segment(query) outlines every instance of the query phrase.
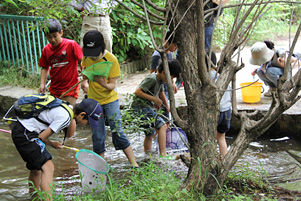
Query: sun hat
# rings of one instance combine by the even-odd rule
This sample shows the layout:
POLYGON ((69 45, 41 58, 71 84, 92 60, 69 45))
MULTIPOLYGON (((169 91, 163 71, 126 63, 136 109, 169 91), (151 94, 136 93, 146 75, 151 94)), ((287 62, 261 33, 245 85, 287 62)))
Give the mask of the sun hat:
POLYGON ((91 127, 95 128, 95 129, 100 127, 98 121, 103 111, 101 106, 100 105, 96 100, 87 98, 88 99, 83 99, 83 100, 80 104, 81 108, 87 113, 91 127))
POLYGON ((274 55, 274 51, 268 48, 266 44, 263 42, 256 42, 256 43, 252 45, 251 50, 251 57, 249 61, 250 64, 257 65, 261 65, 267 62, 272 59, 273 55, 274 55))
POLYGON ((85 57, 98 57, 100 54, 105 48, 105 44, 103 35, 98 31, 96 30, 91 30, 84 35, 83 42, 83 53, 85 57))

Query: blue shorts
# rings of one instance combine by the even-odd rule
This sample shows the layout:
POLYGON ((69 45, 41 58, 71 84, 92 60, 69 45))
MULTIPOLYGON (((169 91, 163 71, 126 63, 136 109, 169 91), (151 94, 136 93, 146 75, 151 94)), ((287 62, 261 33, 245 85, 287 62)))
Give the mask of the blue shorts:
POLYGON ((144 126, 147 130, 145 131, 145 135, 147 136, 151 136, 155 135, 156 132, 155 132, 154 128, 158 130, 166 123, 159 115, 154 123, 150 120, 155 118, 157 114, 153 109, 149 107, 143 108, 133 107, 134 111, 137 115, 137 116, 141 117, 141 120, 145 120, 146 122, 145 126, 144 126))
POLYGON ((219 116, 217 131, 220 133, 226 133, 230 128, 230 123, 232 110, 230 108, 229 110, 222 112, 220 112, 220 118, 219 116))
POLYGON ((14 122, 12 126, 11 125, 12 131, 12 139, 18 151, 22 158, 26 163, 26 165, 27 169, 32 170, 41 170, 43 165, 49 160, 53 159, 52 158, 49 152, 45 149, 41 152, 41 147, 36 143, 32 141, 31 140, 31 139, 36 138, 38 138, 38 133, 29 131, 19 122, 14 122))
POLYGON ((122 128, 120 110, 119 100, 117 100, 110 103, 103 105, 102 106, 103 112, 98 121, 99 123, 99 128, 97 129, 92 128, 92 132, 93 150, 95 152, 98 154, 102 153, 106 151, 105 147, 106 133, 105 121, 107 120, 109 124, 111 131, 113 144, 116 150, 123 150, 129 147, 130 146, 130 142, 129 141, 125 135, 122 128))

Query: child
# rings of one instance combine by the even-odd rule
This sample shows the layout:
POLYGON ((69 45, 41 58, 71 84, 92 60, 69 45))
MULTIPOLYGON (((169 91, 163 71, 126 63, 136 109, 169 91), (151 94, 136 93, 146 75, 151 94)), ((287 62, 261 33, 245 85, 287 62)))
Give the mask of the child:
POLYGON ((120 106, 119 103, 118 94, 115 89, 117 77, 120 76, 120 69, 118 61, 116 57, 105 49, 106 47, 103 36, 98 30, 93 30, 86 33, 83 39, 84 46, 83 49, 84 58, 82 64, 83 68, 87 68, 92 65, 101 62, 107 61, 113 63, 110 69, 109 77, 107 78, 100 76, 94 76, 94 81, 89 81, 86 79, 82 82, 81 86, 85 94, 88 93, 88 97, 98 101, 104 110, 99 120, 99 128, 92 128, 93 151, 104 158, 106 133, 105 120, 107 119, 111 129, 114 146, 116 150, 123 150, 131 165, 135 167, 139 167, 137 163, 131 146, 123 131, 121 124, 120 106))
MULTIPOLYGON (((170 30, 169 30, 166 32, 164 49, 168 48, 167 53, 167 59, 170 60, 174 58, 173 55, 173 51, 174 53, 177 49, 177 43, 174 39, 172 35, 172 31, 170 30)), ((162 61, 161 60, 161 53, 156 50, 155 50, 151 58, 150 71, 150 73, 156 72, 156 70, 159 65, 162 61)), ((168 84, 164 83, 164 92, 167 99, 169 102, 169 97, 167 85, 168 84)), ((166 110, 166 108, 163 108, 163 115, 170 119, 171 119, 171 115, 166 110)), ((176 84, 172 78, 173 88, 174 94, 176 94, 178 90, 178 88, 176 84)), ((180 82, 181 82, 180 79, 177 79, 177 83, 180 82)))
MULTIPOLYGON (((56 133, 65 128, 70 124, 71 120, 70 116, 66 109, 60 106, 49 109, 45 109, 37 117, 50 125, 47 125, 42 123, 35 118, 25 119, 18 118, 17 122, 12 123, 11 127, 12 131, 12 138, 15 145, 22 158, 26 162, 26 166, 30 171, 28 180, 30 181, 29 186, 29 192, 32 193, 37 189, 47 192, 47 196, 46 200, 52 200, 51 189, 54 171, 54 165, 52 161, 52 157, 45 147, 45 144, 57 149, 63 149, 61 142, 49 140, 48 137, 55 133, 56 133)), ((97 127, 97 121, 102 112, 101 108, 97 101, 90 99, 84 99, 81 103, 75 106, 74 111, 74 118, 78 125, 86 125, 90 122, 91 126, 97 127)), ((72 137, 72 135, 67 135, 67 137, 72 137)))
MULTIPOLYGON (((59 97, 65 92, 78 82, 78 74, 77 69, 79 60, 80 62, 83 56, 81 47, 74 41, 69 39, 62 38, 63 32, 60 24, 57 20, 53 19, 49 19, 46 23, 47 28, 43 29, 46 37, 49 42, 43 49, 41 57, 39 62, 39 66, 42 67, 41 72, 41 80, 39 89, 39 93, 45 93, 46 87, 46 81, 48 74, 49 66, 50 68, 50 76, 51 82, 49 90, 52 95, 59 97)), ((78 97, 79 91, 79 86, 76 86, 75 88, 65 95, 62 99, 67 101, 74 106, 78 97)))
MULTIPOLYGON (((139 85, 135 92, 135 94, 132 105, 133 109, 138 112, 139 116, 144 115, 148 118, 155 118, 156 114, 153 108, 160 109, 162 105, 167 109, 167 112, 169 112, 169 107, 164 91, 163 87, 166 80, 165 73, 163 67, 163 63, 161 63, 158 68, 156 73, 149 74, 145 78, 139 85)), ((167 155, 166 150, 166 135, 167 123, 159 116, 154 127, 158 132, 158 139, 160 156, 168 159, 172 159, 172 156, 167 155)), ((180 68, 179 62, 176 60, 170 60, 168 62, 170 73, 172 79, 179 76, 180 68)), ((147 132, 144 140, 144 151, 146 152, 151 151, 152 140, 156 133, 152 129, 147 132)))
MULTIPOLYGON (((216 135, 217 142, 219 146, 220 153, 224 156, 227 154, 227 145, 225 137, 225 133, 230 129, 230 123, 232 111, 231 103, 231 99, 232 95, 231 91, 225 91, 223 96, 220 102, 220 114, 218 122, 217 130, 216 135)), ((216 64, 216 56, 214 52, 212 52, 211 55, 211 61, 215 66, 216 64)), ((217 73, 215 69, 211 67, 211 69, 210 74, 212 79, 214 79, 216 73, 217 73)), ((227 90, 231 90, 231 86, 228 86, 227 90)), ((206 56, 206 65, 208 65, 207 58, 206 56)), ((209 52, 207 52, 208 57, 209 56, 209 52)), ((217 74, 217 78, 218 76, 220 74, 217 74)))

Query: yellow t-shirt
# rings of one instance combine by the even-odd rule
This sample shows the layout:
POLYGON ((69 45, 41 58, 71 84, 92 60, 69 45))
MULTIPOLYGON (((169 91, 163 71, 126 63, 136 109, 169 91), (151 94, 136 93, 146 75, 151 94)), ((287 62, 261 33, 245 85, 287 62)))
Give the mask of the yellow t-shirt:
MULTIPOLYGON (((91 82, 93 81, 89 80, 89 84, 88 97, 98 101, 101 105, 107 104, 112 102, 118 99, 118 94, 115 90, 109 90, 103 87, 96 82, 91 82)), ((108 79, 107 78, 107 83, 109 83, 109 78, 113 78, 121 76, 120 75, 120 68, 119 63, 116 57, 111 53, 105 50, 105 54, 102 59, 95 61, 92 60, 87 57, 83 57, 82 65, 84 69, 96 63, 102 62, 106 61, 114 63, 113 64, 110 69, 110 73, 108 79)))

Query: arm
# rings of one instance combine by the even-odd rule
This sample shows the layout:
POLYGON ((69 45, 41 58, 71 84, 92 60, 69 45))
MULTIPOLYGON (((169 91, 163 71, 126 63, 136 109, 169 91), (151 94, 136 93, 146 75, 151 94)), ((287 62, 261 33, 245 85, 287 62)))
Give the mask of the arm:
POLYGON ((56 141, 52 141, 47 138, 52 135, 54 133, 48 126, 48 128, 44 130, 44 131, 40 133, 38 137, 47 145, 49 145, 53 147, 54 148, 58 149, 58 148, 62 149, 62 144, 60 142, 56 141))
POLYGON ((65 136, 69 138, 73 136, 74 136, 76 129, 76 122, 74 118, 73 120, 71 120, 70 124, 66 130, 64 128, 64 133, 67 135, 65 136))
POLYGON ((46 81, 48 74, 48 69, 42 68, 41 70, 41 74, 40 78, 41 78, 40 86, 38 92, 40 95, 41 93, 44 94, 46 90, 46 81))
POLYGON ((224 5, 229 2, 228 1, 228 0, 212 0, 212 2, 218 5, 220 5, 221 2, 223 6, 224 5))
POLYGON ((174 94, 176 94, 178 90, 178 89, 174 81, 174 79, 172 79, 173 88, 174 94))
POLYGON ((94 81, 96 82, 103 87, 109 90, 114 90, 116 83, 117 77, 111 78, 109 78, 109 82, 107 84, 107 79, 105 77, 101 76, 94 76, 94 81))
POLYGON ((87 93, 89 88, 88 78, 87 77, 83 75, 83 80, 81 84, 81 87, 84 93, 87 93))
POLYGON ((154 102, 154 104, 156 108, 160 108, 162 105, 162 101, 161 99, 148 94, 143 91, 142 88, 138 87, 135 92, 134 94, 143 99, 144 99, 154 102))
MULTIPOLYGON (((282 67, 284 68, 285 67, 286 59, 282 57, 279 57, 277 60, 278 64, 282 67)), ((296 60, 296 58, 292 56, 291 59, 291 64, 293 65, 296 60)))
POLYGON ((78 63, 80 67, 80 71, 84 70, 83 69, 82 64, 81 66, 82 60, 83 59, 79 59, 78 62, 78 63))

